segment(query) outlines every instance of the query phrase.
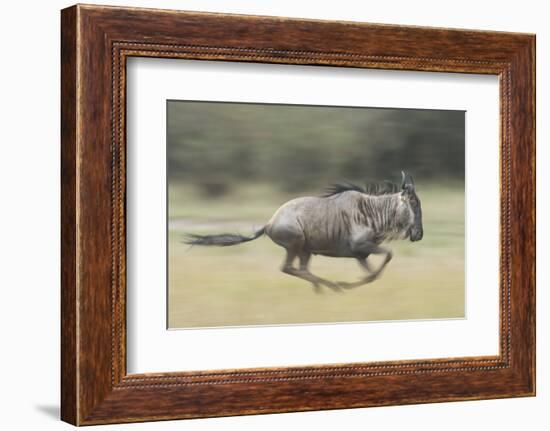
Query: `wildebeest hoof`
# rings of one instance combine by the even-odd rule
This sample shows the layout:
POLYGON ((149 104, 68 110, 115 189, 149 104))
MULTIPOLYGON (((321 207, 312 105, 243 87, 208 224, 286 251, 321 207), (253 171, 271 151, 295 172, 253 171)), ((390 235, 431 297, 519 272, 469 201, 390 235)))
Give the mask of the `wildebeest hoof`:
POLYGON ((378 274, 373 274, 368 276, 364 279, 364 283, 370 283, 374 281, 378 278, 378 274))
POLYGON ((325 283, 325 285, 334 291, 338 293, 342 293, 343 291, 341 287, 340 287, 338 283, 328 282, 325 283))
POLYGON ((354 287, 356 287, 356 283, 353 283, 341 281, 336 284, 342 289, 350 289, 354 287))

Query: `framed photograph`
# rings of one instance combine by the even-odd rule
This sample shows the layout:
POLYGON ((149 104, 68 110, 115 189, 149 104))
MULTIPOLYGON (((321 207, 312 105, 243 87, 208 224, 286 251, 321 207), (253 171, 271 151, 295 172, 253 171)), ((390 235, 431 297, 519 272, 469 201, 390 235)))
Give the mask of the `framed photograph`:
POLYGON ((63 421, 83 425, 528 396, 535 395, 535 35, 524 34, 81 5, 62 10, 61 42, 62 54, 62 352, 61 413, 63 421))

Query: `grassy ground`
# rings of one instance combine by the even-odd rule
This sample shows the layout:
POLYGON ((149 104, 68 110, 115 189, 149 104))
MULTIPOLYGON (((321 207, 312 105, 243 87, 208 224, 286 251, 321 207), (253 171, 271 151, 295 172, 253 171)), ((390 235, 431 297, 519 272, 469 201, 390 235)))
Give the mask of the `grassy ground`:
MULTIPOLYGON (((265 237, 249 243, 227 248, 191 248, 181 242, 183 232, 204 233, 235 232, 246 234, 263 225, 280 205, 294 196, 274 192, 264 185, 246 186, 223 198, 205 199, 197 195, 196 190, 172 187, 169 191, 169 328, 250 325, 446 318, 464 317, 464 189, 448 186, 416 186, 423 205, 424 239, 419 242, 400 241, 389 244, 395 255, 380 279, 371 284, 341 293, 325 289, 323 294, 315 294, 307 282, 284 274, 279 271, 285 251, 265 237)), ((313 273, 332 280, 353 281, 364 274, 354 260, 314 256, 310 268, 313 273)))

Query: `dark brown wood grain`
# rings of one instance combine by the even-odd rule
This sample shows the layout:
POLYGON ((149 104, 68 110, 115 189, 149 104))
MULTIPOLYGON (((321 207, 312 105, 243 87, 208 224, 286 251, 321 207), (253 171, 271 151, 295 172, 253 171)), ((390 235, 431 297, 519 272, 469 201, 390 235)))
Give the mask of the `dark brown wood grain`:
POLYGON ((61 275, 61 312, 62 316, 61 337, 61 415, 63 419, 72 423, 77 423, 77 341, 76 318, 77 314, 76 283, 76 243, 76 215, 77 211, 76 200, 76 104, 77 85, 76 78, 76 8, 72 8, 65 11, 62 15, 61 38, 61 139, 62 143, 61 152, 61 251, 62 258, 61 275))
POLYGON ((78 5, 62 11, 62 95, 62 297, 62 419, 76 425, 199 417, 329 409, 535 395, 535 196, 534 89, 535 36, 522 34, 229 15, 78 5), (440 358, 428 360, 277 368, 127 375, 126 366, 125 155, 126 58, 136 56, 369 68, 494 74, 500 76, 501 134, 501 176, 500 355, 493 357, 440 358))

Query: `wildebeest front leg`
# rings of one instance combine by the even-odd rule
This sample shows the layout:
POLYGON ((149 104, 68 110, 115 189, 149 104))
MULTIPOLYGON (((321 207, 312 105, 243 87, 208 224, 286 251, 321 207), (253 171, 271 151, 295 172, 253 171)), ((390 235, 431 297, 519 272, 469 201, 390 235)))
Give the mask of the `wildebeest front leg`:
POLYGON ((380 275, 393 256, 392 251, 369 241, 354 245, 353 250, 358 263, 365 269, 371 273, 358 281, 353 283, 343 282, 338 284, 343 288, 351 288, 358 287, 376 280, 380 275), (383 254, 385 255, 383 263, 381 264, 379 268, 373 271, 366 259, 371 254, 383 254))
POLYGON ((368 272, 370 273, 374 272, 371 265, 370 264, 367 259, 368 259, 368 256, 359 256, 361 257, 356 257, 356 259, 360 266, 368 272))
POLYGON ((285 261, 281 270, 285 273, 292 275, 305 280, 311 282, 316 293, 320 293, 320 286, 323 285, 328 287, 336 291, 341 291, 341 288, 335 283, 317 276, 309 272, 308 266, 311 254, 303 251, 299 253, 287 249, 287 255, 285 261), (294 268, 292 264, 297 255, 299 258, 300 264, 299 269, 294 268))

